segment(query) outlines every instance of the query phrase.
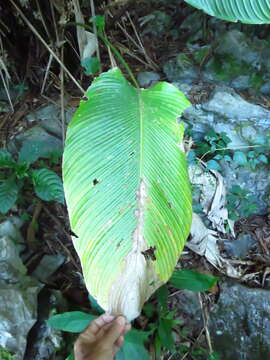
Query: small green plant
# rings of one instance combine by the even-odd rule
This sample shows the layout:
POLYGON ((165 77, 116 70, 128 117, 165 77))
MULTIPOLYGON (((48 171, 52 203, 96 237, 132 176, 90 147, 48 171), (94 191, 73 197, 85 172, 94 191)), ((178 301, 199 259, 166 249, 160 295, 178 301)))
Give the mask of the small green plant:
POLYGON ((64 204, 64 198, 62 182, 59 176, 53 171, 48 169, 45 162, 37 163, 36 160, 40 158, 46 158, 53 164, 57 157, 57 154, 53 154, 43 150, 42 142, 27 142, 22 147, 19 153, 17 162, 7 150, 0 150, 0 213, 4 214, 8 212, 17 201, 21 191, 28 188, 31 183, 33 185, 36 195, 41 199, 47 201, 57 201, 64 204))
POLYGON ((12 360, 14 358, 14 354, 8 350, 2 347, 0 347, 0 359, 3 360, 12 360))
POLYGON ((236 220, 240 218, 240 217, 247 216, 251 215, 256 210, 257 206, 255 200, 255 196, 251 195, 250 191, 242 188, 238 185, 233 185, 229 191, 228 190, 227 201, 227 207, 229 214, 229 218, 233 220, 236 220))
MULTIPOLYGON (((150 301, 144 305, 143 312, 149 319, 149 328, 144 331, 133 329, 125 336, 125 342, 123 347, 116 357, 116 360, 124 360, 135 359, 149 360, 149 355, 144 345, 148 341, 154 342, 156 354, 156 358, 160 358, 162 349, 166 349, 172 352, 176 350, 173 336, 173 332, 176 327, 182 323, 178 320, 174 319, 176 312, 175 310, 171 311, 168 306, 168 297, 169 293, 168 286, 164 285, 156 292, 155 297, 157 301, 157 307, 150 301)), ((104 312, 98 305, 96 301, 93 297, 89 296, 92 312, 93 314, 77 311, 68 312, 52 316, 48 321, 49 325, 59 330, 76 333, 84 331, 91 321, 104 312)), ((218 280, 218 278, 191 270, 184 269, 175 271, 168 284, 177 289, 186 289, 197 292, 208 290, 214 286, 218 280)), ((67 359, 73 359, 71 353, 67 359)))

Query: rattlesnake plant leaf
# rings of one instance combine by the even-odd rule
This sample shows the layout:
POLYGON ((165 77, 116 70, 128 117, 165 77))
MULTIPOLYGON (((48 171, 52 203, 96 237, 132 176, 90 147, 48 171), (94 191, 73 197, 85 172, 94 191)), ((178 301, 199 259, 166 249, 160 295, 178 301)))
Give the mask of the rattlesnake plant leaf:
POLYGON ((114 314, 123 314, 130 320, 138 316, 144 303, 158 287, 167 282, 171 275, 182 250, 190 229, 191 219, 191 193, 182 141, 184 128, 182 123, 177 122, 177 118, 185 108, 190 105, 182 93, 172 85, 164 82, 160 83, 149 89, 136 89, 127 82, 120 70, 116 68, 100 75, 90 86, 85 95, 87 100, 83 100, 68 127, 63 160, 63 170, 64 188, 72 231, 77 235, 73 237, 73 242, 81 261, 86 286, 104 310, 114 314))
POLYGON ((18 191, 19 189, 17 185, 14 181, 13 179, 8 179, 0 183, 0 212, 1 214, 5 214, 15 205, 18 195, 18 191))
POLYGON ((0 168, 4 168, 13 167, 17 164, 16 163, 12 157, 12 156, 8 151, 0 149, 0 168))
POLYGON ((54 172, 48 169, 44 168, 42 169, 32 170, 30 174, 33 182, 35 192, 37 196, 43 200, 48 201, 57 201, 64 204, 64 198, 63 185, 61 180, 59 176, 54 172))
POLYGON ((229 21, 234 21, 232 22, 240 21, 244 23, 253 24, 259 24, 270 23, 270 4, 269 0, 184 0, 189 4, 197 8, 202 10, 210 15, 229 21))

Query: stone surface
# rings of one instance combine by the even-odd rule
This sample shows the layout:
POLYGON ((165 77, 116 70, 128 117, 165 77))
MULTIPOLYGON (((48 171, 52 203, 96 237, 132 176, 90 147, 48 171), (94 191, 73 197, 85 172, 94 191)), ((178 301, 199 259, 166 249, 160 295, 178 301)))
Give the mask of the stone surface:
MULTIPOLYGON (((43 107, 33 112, 26 117, 28 122, 31 124, 34 121, 40 124, 41 127, 49 133, 61 139, 62 135, 61 109, 61 107, 54 104, 50 104, 43 107)), ((70 107, 65 111, 66 125, 70 121, 75 109, 70 107)))
POLYGON ((140 72, 139 74, 138 72, 137 79, 138 81, 140 86, 143 87, 148 87, 153 85, 160 80, 160 75, 154 72, 140 72))
POLYGON ((249 288, 231 281, 226 280, 220 284, 221 288, 220 296, 218 302, 210 312, 210 319, 209 328, 214 350, 220 354, 222 360, 261 360, 270 358, 270 293, 268 290, 249 288))
MULTIPOLYGON (((55 329, 47 325, 46 320, 50 317, 52 310, 61 313, 67 311, 67 307, 66 302, 63 298, 62 294, 58 291, 50 290, 47 288, 41 289, 38 299, 38 320, 31 330, 29 334, 27 348, 26 348, 24 360, 41 360, 56 359, 56 355, 56 352, 60 349, 63 344, 63 340, 61 331, 55 329)), ((62 360, 66 359, 62 356, 60 354, 57 358, 62 360)))
POLYGON ((238 235, 237 239, 236 239, 232 241, 225 241, 223 242, 224 248, 226 252, 229 257, 241 258, 245 258, 247 255, 250 249, 257 244, 257 242, 255 238, 250 234, 248 234, 242 233, 238 235))
POLYGON ((48 134, 46 130, 44 130, 40 125, 36 125, 29 129, 18 135, 8 143, 8 150, 13 153, 18 153, 19 149, 27 142, 36 143, 40 143, 43 149, 43 153, 48 152, 46 153, 52 152, 58 150, 62 150, 63 146, 62 145, 62 141, 58 138, 52 135, 48 134))
POLYGON ((175 81, 196 82, 201 81, 227 85, 239 90, 244 89, 254 94, 262 90, 265 95, 270 93, 269 83, 270 79, 269 73, 270 65, 269 59, 270 55, 269 46, 267 40, 261 40, 259 31, 249 30, 242 31, 238 24, 227 24, 216 19, 210 19, 208 22, 209 31, 212 31, 214 38, 211 42, 209 52, 205 46, 198 45, 198 40, 205 38, 203 19, 196 11, 183 21, 180 28, 189 32, 190 36, 189 42, 186 45, 185 52, 190 56, 185 56, 185 67, 178 59, 184 55, 180 53, 166 63, 163 69, 170 81, 175 81), (192 44, 197 39, 196 45, 192 44))
MULTIPOLYGON (((259 137, 270 138, 270 111, 258 105, 248 102, 239 95, 231 88, 220 86, 216 86, 212 92, 208 101, 194 105, 185 110, 183 116, 185 123, 193 126, 194 140, 202 139, 204 134, 212 127, 216 133, 225 132, 231 141, 228 145, 232 150, 236 149, 247 152, 248 148, 241 149, 250 145, 259 137)), ((221 164, 222 170, 222 174, 225 178, 226 188, 230 189, 232 185, 239 185, 244 189, 248 189, 255 198, 258 212, 264 213, 269 203, 266 193, 269 182, 269 166, 265 165, 258 167, 254 170, 248 167, 240 166, 233 162, 229 163, 222 161, 221 164)), ((190 84, 179 83, 174 83, 189 97, 193 88, 190 84)))
POLYGON ((44 283, 48 282, 47 281, 54 272, 65 262, 65 258, 63 255, 57 254, 55 255, 44 255, 40 262, 34 271, 31 275, 40 281, 44 283))
POLYGON ((1 224, 0 249, 0 297, 1 301, 0 312, 0 346, 11 351, 14 355, 14 360, 22 360, 26 345, 26 338, 29 331, 35 323, 37 314, 37 295, 40 290, 40 286, 37 282, 26 275, 26 269, 21 260, 18 253, 18 249, 13 240, 17 242, 21 239, 17 238, 16 231, 12 234, 9 226, 1 224), (4 231, 5 227, 7 229, 6 236, 4 231))

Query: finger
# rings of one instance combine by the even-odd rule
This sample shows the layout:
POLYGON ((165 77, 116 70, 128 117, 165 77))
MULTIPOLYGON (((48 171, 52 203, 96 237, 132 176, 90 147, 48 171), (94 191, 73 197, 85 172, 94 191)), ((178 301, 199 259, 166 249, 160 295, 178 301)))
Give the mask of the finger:
POLYGON ((79 338, 86 341, 90 340, 94 336, 98 333, 101 328, 107 324, 111 323, 115 317, 116 316, 114 316, 107 314, 103 314, 91 322, 87 329, 81 334, 79 338))
POLYGON ((124 330, 123 331, 123 335, 124 335, 131 330, 131 324, 126 324, 124 330))
POLYGON ((114 320, 111 324, 110 328, 107 331, 104 337, 104 341, 108 346, 112 346, 116 341, 122 334, 125 327, 125 318, 121 316, 120 316, 114 320))
POLYGON ((116 340, 115 345, 116 347, 121 348, 124 342, 124 338, 125 337, 121 336, 116 340))

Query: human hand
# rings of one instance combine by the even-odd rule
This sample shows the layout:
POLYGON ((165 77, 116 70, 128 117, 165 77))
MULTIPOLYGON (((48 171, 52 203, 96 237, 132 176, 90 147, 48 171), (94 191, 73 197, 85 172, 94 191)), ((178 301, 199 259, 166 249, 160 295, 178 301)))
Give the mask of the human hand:
POLYGON ((131 327, 122 316, 116 317, 106 314, 104 314, 92 321, 86 330, 80 334, 74 345, 75 360, 112 360, 117 352, 122 346, 124 341, 124 337, 123 335, 129 331, 131 327))

